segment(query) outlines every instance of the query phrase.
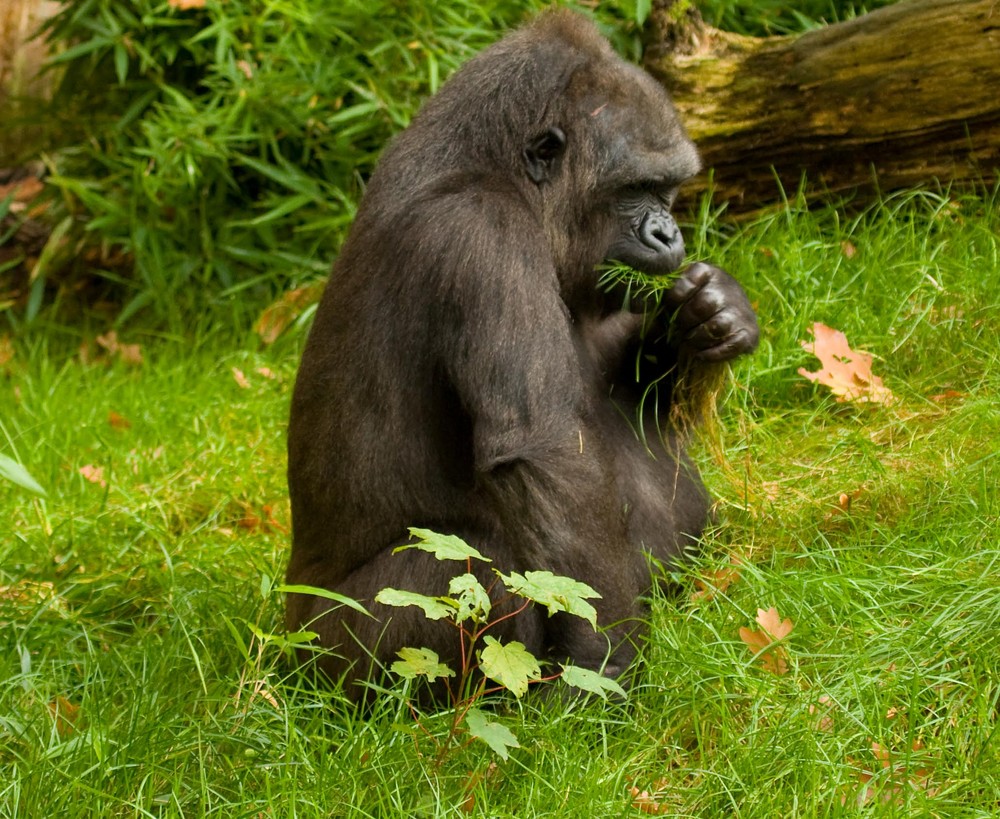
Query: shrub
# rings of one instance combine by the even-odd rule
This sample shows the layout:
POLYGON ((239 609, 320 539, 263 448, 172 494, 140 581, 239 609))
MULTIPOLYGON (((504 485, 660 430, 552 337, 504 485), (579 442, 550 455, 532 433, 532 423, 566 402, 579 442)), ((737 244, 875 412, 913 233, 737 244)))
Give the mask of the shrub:
POLYGON ((230 291, 262 284, 280 286, 327 269, 331 249, 352 215, 361 184, 387 137, 407 123, 418 103, 459 60, 489 41, 504 24, 514 22, 526 3, 502 2, 470 10, 465 20, 454 5, 346 0, 333 4, 304 0, 207 0, 202 7, 183 10, 180 3, 151 0, 76 0, 49 23, 48 37, 61 52, 55 61, 67 67, 55 102, 61 114, 80 122, 81 140, 60 153, 54 182, 66 192, 87 230, 134 255, 136 276, 145 299, 176 299, 186 291, 230 291))
POLYGON ((136 296, 127 313, 154 301, 162 307, 198 307, 206 297, 253 289, 267 295, 327 270, 332 253, 350 220, 362 186, 386 140, 409 121, 418 106, 458 64, 545 3, 540 0, 449 0, 338 0, 335 4, 310 0, 70 0, 44 29, 64 70, 54 109, 70 128, 53 177, 84 231, 134 257, 136 296))

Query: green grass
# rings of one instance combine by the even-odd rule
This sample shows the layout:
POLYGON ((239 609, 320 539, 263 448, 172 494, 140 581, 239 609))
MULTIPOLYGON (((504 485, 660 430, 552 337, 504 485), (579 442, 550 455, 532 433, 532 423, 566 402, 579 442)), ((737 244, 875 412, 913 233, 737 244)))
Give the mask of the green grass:
POLYGON ((737 366, 722 417, 726 464, 701 456, 721 514, 704 558, 653 603, 645 665, 626 704, 528 700, 499 706, 495 717, 515 731, 522 745, 503 763, 478 744, 457 750, 438 766, 406 709, 386 697, 367 721, 351 713, 334 692, 308 690, 284 664, 276 644, 252 636, 280 633, 281 601, 268 581, 281 575, 287 550, 284 426, 302 331, 263 351, 252 336, 223 322, 183 339, 128 333, 146 357, 141 367, 81 363, 76 353, 81 339, 64 329, 40 326, 14 343, 15 359, 0 370, 0 452, 17 457, 49 491, 45 502, 0 482, 0 604, 0 816, 456 816, 641 816, 630 789, 652 792, 663 814, 684 817, 889 816, 988 817, 1000 812, 1000 412, 1000 220, 997 196, 955 201, 928 194, 895 197, 858 216, 790 208, 729 231, 707 218, 688 231, 695 255, 720 261, 744 282, 760 310, 764 338, 759 353, 737 366), (816 362, 798 346, 815 320, 844 330, 854 346, 876 354, 875 369, 900 399, 893 407, 840 405, 795 372, 816 362), (780 677, 763 670, 738 633, 772 605, 795 625, 785 644, 790 673, 780 677), (739 578, 714 598, 691 600, 698 578, 725 566, 731 553, 744 559, 739 578), (102 467, 106 488, 80 475, 86 466, 102 467), (108 422, 112 411, 131 422, 125 429, 108 422), (247 375, 249 388, 238 385, 232 367, 247 375))

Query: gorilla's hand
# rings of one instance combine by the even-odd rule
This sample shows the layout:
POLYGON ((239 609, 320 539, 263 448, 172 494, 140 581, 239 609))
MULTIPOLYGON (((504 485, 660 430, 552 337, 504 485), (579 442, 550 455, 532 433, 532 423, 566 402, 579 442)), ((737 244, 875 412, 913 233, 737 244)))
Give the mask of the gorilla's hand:
POLYGON ((665 302, 674 314, 673 338, 683 353, 704 361, 726 361, 755 350, 759 339, 759 331, 755 314, 746 294, 738 282, 722 269, 699 261, 687 268, 672 288, 664 294, 665 302))

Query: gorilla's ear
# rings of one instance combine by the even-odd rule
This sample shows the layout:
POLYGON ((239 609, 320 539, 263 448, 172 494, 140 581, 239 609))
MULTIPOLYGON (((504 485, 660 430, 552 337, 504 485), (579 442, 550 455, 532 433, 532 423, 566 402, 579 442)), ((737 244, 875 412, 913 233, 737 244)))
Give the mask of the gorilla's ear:
POLYGON ((537 184, 547 181, 552 173, 557 162, 564 152, 566 144, 566 137, 563 131, 557 127, 551 127, 531 141, 523 153, 529 177, 537 184))

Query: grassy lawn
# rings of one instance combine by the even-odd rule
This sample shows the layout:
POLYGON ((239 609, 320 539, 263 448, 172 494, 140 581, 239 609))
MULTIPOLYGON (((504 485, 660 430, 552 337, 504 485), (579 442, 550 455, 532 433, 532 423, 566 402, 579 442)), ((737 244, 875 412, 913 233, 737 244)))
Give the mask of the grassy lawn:
POLYGON ((270 587, 283 571, 288 542, 283 433, 303 333, 299 327, 268 348, 221 317, 181 339, 129 329, 122 340, 141 345, 142 364, 129 364, 119 349, 83 363, 76 330, 42 325, 0 348, 0 452, 18 458, 49 493, 44 501, 0 480, 0 816, 616 816, 771 817, 846 815, 984 817, 1000 814, 1000 216, 997 197, 965 200, 909 195, 890 199, 860 216, 790 208, 733 230, 706 219, 688 231, 695 255, 720 262, 744 283, 759 308, 764 337, 758 354, 737 366, 722 412, 723 463, 703 445, 700 456, 720 511, 703 558, 651 604, 651 634, 642 670, 626 703, 529 698, 498 704, 494 717, 512 729, 522 745, 502 762, 483 744, 462 745, 438 760, 428 735, 444 729, 441 716, 415 721, 406 706, 387 696, 365 720, 345 708, 336 692, 309 690, 283 661, 280 650, 281 599, 270 587), (800 345, 816 320, 845 332, 853 347, 874 353, 874 370, 898 399, 890 405, 840 403, 796 372, 819 365, 800 345), (758 630, 757 611, 772 608, 793 627, 779 648, 755 657, 739 630, 758 630))

